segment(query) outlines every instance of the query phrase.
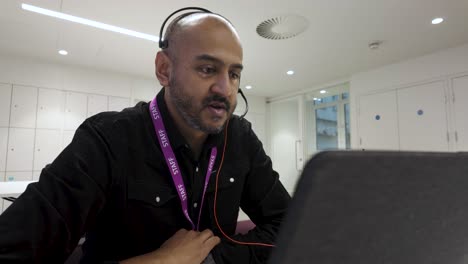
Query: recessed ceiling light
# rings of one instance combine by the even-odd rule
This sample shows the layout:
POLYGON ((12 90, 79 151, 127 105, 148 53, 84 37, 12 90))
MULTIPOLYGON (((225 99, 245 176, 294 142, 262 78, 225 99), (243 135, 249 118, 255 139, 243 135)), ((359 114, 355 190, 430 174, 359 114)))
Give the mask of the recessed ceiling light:
POLYGON ((287 72, 288 75, 293 75, 294 73, 294 71, 292 70, 290 70, 288 71, 287 72))
POLYGON ((245 86, 246 89, 252 89, 252 86, 250 85, 245 86))
POLYGON ((30 5, 22 3, 22 9, 33 12, 53 17, 73 22, 90 26, 97 28, 119 33, 139 38, 146 39, 151 41, 158 42, 159 41, 159 37, 152 35, 139 32, 119 27, 99 22, 59 12, 30 5))
POLYGON ((61 55, 68 55, 68 52, 65 50, 60 50, 57 52, 61 55))
POLYGON ((434 25, 442 23, 444 20, 443 18, 436 18, 432 20, 432 24, 434 24, 434 25))
POLYGON ((325 94, 327 92, 325 90, 321 90, 320 92, 321 94, 325 94))

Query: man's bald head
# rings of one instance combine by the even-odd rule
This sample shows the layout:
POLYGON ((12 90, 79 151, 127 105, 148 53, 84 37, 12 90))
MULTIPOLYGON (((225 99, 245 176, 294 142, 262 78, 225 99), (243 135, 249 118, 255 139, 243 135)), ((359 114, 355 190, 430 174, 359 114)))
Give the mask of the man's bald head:
POLYGON ((156 75, 159 82, 165 89, 164 97, 171 115, 182 130, 191 131, 200 136, 220 132, 232 114, 237 104, 237 95, 240 83, 242 68, 243 52, 237 32, 228 20, 218 15, 210 13, 193 13, 176 18, 169 26, 166 32, 167 47, 157 53, 155 62, 156 66, 156 75))
POLYGON ((187 14, 183 14, 174 19, 169 25, 164 35, 164 39, 167 43, 167 48, 164 48, 164 51, 171 59, 176 61, 178 52, 184 45, 191 45, 188 37, 189 33, 196 34, 202 34, 213 28, 223 27, 227 30, 231 32, 233 37, 240 43, 239 37, 236 30, 230 21, 218 14, 202 12, 194 12, 187 14))

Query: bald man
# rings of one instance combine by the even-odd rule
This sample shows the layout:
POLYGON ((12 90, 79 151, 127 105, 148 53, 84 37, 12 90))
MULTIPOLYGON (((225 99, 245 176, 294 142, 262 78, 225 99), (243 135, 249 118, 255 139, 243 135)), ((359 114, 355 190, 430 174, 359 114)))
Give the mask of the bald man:
POLYGON ((86 234, 81 263, 152 263, 179 264, 218 263, 266 263, 290 198, 272 167, 271 160, 265 153, 249 122, 234 115, 242 67, 243 52, 238 34, 230 22, 217 14, 193 13, 175 19, 169 26, 165 38, 169 46, 156 54, 156 77, 163 88, 151 102, 138 104, 121 112, 102 113, 89 118, 78 129, 71 144, 49 165, 42 171, 39 182, 30 184, 27 189, 0 217, 0 263, 63 263, 76 246, 81 237, 86 234), (235 234, 239 208, 243 209, 257 227, 245 235, 235 234))

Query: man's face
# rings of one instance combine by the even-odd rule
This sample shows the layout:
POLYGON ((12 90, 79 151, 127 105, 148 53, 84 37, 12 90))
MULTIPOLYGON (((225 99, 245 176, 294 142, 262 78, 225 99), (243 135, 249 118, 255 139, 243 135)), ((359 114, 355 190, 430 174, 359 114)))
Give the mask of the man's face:
POLYGON ((242 67, 242 49, 236 35, 225 26, 216 23, 212 25, 209 21, 204 24, 197 25, 196 29, 184 34, 184 40, 179 42, 176 52, 176 59, 172 59, 173 65, 169 86, 170 98, 180 114, 189 126, 210 134, 220 132, 228 119, 234 111, 237 104, 237 95, 242 67))

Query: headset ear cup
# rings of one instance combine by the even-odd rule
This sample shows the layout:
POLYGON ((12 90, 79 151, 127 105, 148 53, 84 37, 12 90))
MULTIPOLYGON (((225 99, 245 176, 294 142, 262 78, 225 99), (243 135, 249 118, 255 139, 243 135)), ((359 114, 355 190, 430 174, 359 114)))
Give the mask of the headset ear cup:
POLYGON ((239 87, 238 92, 242 97, 245 103, 246 107, 245 111, 244 112, 240 117, 242 120, 245 117, 248 112, 249 108, 248 102, 244 94, 240 88, 239 87))
POLYGON ((164 40, 159 42, 159 46, 162 50, 163 49, 167 48, 168 45, 166 44, 168 43, 167 40, 164 40))

